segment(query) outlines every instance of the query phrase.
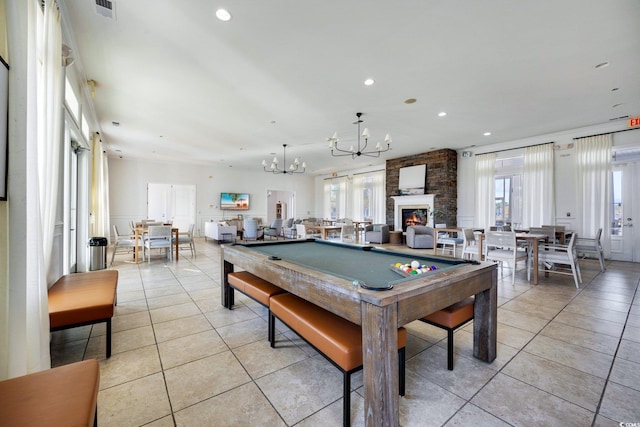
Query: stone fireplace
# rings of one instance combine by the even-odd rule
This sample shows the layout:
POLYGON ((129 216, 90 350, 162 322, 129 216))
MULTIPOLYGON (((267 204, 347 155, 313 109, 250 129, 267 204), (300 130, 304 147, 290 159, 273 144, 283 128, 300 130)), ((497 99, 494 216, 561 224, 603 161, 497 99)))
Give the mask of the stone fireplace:
MULTIPOLYGON (((406 231, 406 226, 412 224, 407 224, 407 221, 416 221, 420 218, 414 218, 414 211, 420 210, 427 211, 425 210, 433 211, 435 196, 434 194, 427 194, 423 195, 391 196, 394 201, 394 230, 398 230, 406 231)), ((428 216, 424 219, 427 221, 420 221, 426 225, 433 227, 433 216, 428 216)))

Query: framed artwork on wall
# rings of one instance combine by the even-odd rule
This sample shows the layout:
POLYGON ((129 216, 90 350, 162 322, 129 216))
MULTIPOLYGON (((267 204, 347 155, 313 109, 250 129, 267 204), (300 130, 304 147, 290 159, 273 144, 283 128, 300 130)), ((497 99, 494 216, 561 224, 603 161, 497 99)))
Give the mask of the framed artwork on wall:
POLYGON ((399 173, 399 191, 400 195, 412 195, 425 194, 427 176, 426 175, 426 164, 419 165, 400 168, 399 173))

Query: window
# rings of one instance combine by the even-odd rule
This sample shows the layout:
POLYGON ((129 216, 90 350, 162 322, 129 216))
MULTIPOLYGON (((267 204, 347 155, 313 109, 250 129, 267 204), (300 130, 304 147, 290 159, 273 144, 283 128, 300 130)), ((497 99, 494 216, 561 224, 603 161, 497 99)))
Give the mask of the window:
POLYGON ((522 179, 523 157, 517 157, 513 158, 496 160, 495 191, 495 225, 522 224, 522 179))
POLYGON ((68 79, 65 79, 65 102, 67 106, 68 111, 70 112, 76 123, 78 123, 79 115, 79 103, 71 85, 68 79))
POLYGON ((385 197, 385 170, 358 174, 351 176, 326 179, 324 185, 325 196, 324 213, 325 217, 330 219, 349 218, 356 220, 362 220, 367 219, 382 223, 386 222, 385 197))
POLYGON ((611 235, 618 236, 622 236, 622 218, 623 214, 622 181, 622 170, 614 170, 612 173, 612 199, 610 216, 611 218, 611 235))

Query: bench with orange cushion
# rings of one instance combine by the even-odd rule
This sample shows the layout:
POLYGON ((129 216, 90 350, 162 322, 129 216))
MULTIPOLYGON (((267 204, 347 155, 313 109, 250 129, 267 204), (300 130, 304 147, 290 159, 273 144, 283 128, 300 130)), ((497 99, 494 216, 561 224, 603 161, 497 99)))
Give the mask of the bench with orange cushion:
POLYGON ((93 359, 83 361, 6 380, 0 382, 0 425, 11 426, 97 426, 97 401, 100 374, 98 361, 93 359))
MULTIPOLYGON (((350 382, 351 374, 363 368, 362 331, 360 326, 330 312, 293 294, 285 293, 271 297, 269 318, 270 316, 269 328, 274 328, 275 316, 279 319, 314 348, 335 366, 343 372, 343 423, 345 427, 350 425, 350 382)), ((399 385, 400 395, 405 396, 405 350, 407 334, 405 328, 398 328, 399 385)), ((271 338, 271 346, 275 347, 275 333, 272 329, 269 334, 271 338)))
MULTIPOLYGON (((269 309, 270 297, 280 294, 285 293, 286 291, 261 278, 256 276, 251 273, 245 271, 228 273, 227 279, 230 289, 227 294, 228 302, 227 307, 231 310, 234 304, 233 288, 241 292, 267 308, 269 309)), ((271 343, 271 333, 275 328, 268 327, 268 338, 271 343)))
POLYGON ((111 320, 114 314, 114 307, 116 303, 116 297, 118 278, 118 270, 101 270, 87 273, 75 273, 62 276, 48 289, 48 300, 50 324, 50 331, 55 331, 97 323, 106 322, 107 328, 106 338, 107 342, 106 355, 108 359, 111 355, 111 320))
POLYGON ((453 370, 453 362, 454 350, 453 335, 455 330, 472 320, 474 316, 474 297, 469 297, 464 300, 422 318, 420 320, 446 330, 448 334, 447 338, 448 342, 447 349, 447 366, 448 370, 453 370))

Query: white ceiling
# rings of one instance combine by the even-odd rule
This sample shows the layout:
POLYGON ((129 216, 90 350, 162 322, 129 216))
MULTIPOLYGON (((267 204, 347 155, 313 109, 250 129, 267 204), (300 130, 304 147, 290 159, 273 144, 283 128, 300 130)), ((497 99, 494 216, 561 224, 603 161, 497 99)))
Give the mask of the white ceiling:
POLYGON ((288 161, 299 155, 316 174, 380 163, 387 159, 443 148, 461 149, 605 123, 616 117, 640 115, 640 0, 585 1, 581 0, 399 0, 330 0, 318 1, 264 0, 182 1, 114 0, 114 20, 97 14, 94 0, 59 0, 75 40, 74 53, 86 79, 96 80, 94 108, 110 156, 139 157, 210 165, 214 167, 260 168, 261 160, 282 155, 282 144, 288 144, 288 161), (355 113, 361 111, 374 143, 392 134, 392 150, 377 158, 331 158, 325 138, 337 131, 346 146, 356 141, 355 113), (229 9, 233 20, 223 23, 214 17, 218 7, 229 9), (374 86, 364 86, 365 78, 375 78, 374 86), (595 69, 596 64, 610 62, 609 66, 595 69), (404 104, 407 98, 417 98, 414 104, 404 104))

